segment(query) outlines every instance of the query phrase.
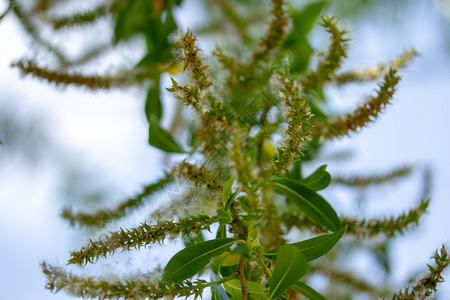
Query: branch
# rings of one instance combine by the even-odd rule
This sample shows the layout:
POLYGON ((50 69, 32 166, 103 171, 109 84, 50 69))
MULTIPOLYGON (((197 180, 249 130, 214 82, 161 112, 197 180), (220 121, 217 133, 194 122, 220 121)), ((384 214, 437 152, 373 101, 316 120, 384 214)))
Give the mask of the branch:
POLYGON ((349 135, 350 132, 355 132, 364 127, 368 124, 375 121, 378 116, 389 103, 392 98, 398 83, 400 81, 400 77, 396 75, 396 70, 392 69, 385 76, 383 82, 379 84, 379 89, 376 96, 372 97, 361 106, 360 106, 352 113, 347 114, 345 117, 340 117, 334 120, 332 120, 326 123, 317 123, 315 133, 319 136, 325 139, 331 139, 345 135, 349 135))
POLYGON ((46 288, 52 291, 57 292, 63 290, 68 294, 73 296, 85 298, 114 299, 159 299, 165 296, 182 296, 187 297, 193 294, 196 298, 202 295, 205 288, 221 284, 235 278, 237 274, 233 274, 220 280, 208 283, 204 280, 199 279, 193 282, 187 280, 181 283, 172 283, 158 282, 161 274, 139 274, 139 279, 125 279, 113 282, 92 277, 83 277, 75 275, 60 268, 49 265, 44 262, 41 264, 43 272, 47 278, 46 288))
POLYGON ((298 159, 303 156, 303 150, 309 142, 312 128, 310 121, 313 115, 307 103, 306 98, 302 96, 300 85, 296 80, 286 78, 278 74, 274 79, 277 89, 281 92, 280 97, 289 110, 286 119, 289 128, 286 131, 282 146, 278 148, 278 153, 275 157, 275 168, 281 173, 290 168, 295 159, 298 159))
POLYGON ((281 45, 285 38, 287 33, 288 21, 288 15, 284 7, 285 5, 285 0, 271 0, 273 7, 271 13, 273 17, 270 26, 266 35, 259 44, 260 50, 254 53, 251 65, 255 65, 259 61, 267 59, 273 52, 277 48, 281 45))
POLYGON ((327 29, 327 32, 331 33, 331 43, 327 54, 319 64, 316 71, 309 73, 305 80, 301 83, 306 91, 312 89, 316 89, 320 90, 323 86, 323 85, 331 80, 337 70, 341 67, 343 60, 347 55, 347 52, 349 39, 343 37, 347 32, 344 30, 339 30, 334 17, 324 16, 322 17, 323 23, 321 25, 327 29))
POLYGON ((421 200, 419 206, 410 210, 406 213, 401 214, 399 217, 393 217, 381 219, 359 220, 348 218, 342 218, 341 223, 348 226, 346 233, 348 235, 353 235, 359 238, 373 237, 378 235, 383 234, 387 237, 393 237, 398 233, 403 234, 404 231, 409 229, 413 225, 417 225, 421 217, 427 210, 430 200, 421 200))
POLYGON ((364 188, 370 185, 375 185, 392 182, 393 180, 401 178, 410 175, 413 169, 413 165, 408 165, 403 167, 397 168, 389 172, 389 173, 373 175, 363 176, 357 176, 345 177, 333 176, 333 183, 347 186, 354 187, 364 188))
MULTIPOLYGON (((351 218, 341 217, 341 222, 343 226, 348 226, 347 228, 346 235, 352 235, 358 238, 376 237, 380 235, 384 235, 387 237, 393 237, 398 233, 403 234, 404 231, 409 229, 413 225, 417 225, 421 217, 426 211, 430 200, 421 200, 421 201, 418 207, 413 208, 407 212, 397 217, 392 217, 381 219, 358 220, 351 218)), ((288 232, 294 226, 300 229, 308 228, 310 230, 315 233, 324 233, 328 232, 325 228, 313 222, 303 215, 299 215, 290 213, 284 213, 282 217, 285 222, 288 232)))
POLYGON ((88 244, 79 251, 74 251, 70 253, 71 258, 69 259, 68 264, 86 265, 88 263, 93 263, 98 260, 101 256, 106 257, 107 254, 113 254, 119 247, 123 251, 128 251, 132 248, 137 249, 152 244, 162 242, 165 238, 174 239, 181 233, 182 235, 191 234, 195 234, 202 230, 209 230, 211 224, 217 222, 217 217, 212 217, 201 215, 196 217, 192 217, 180 220, 176 224, 172 221, 160 222, 155 225, 149 225, 144 223, 137 227, 110 233, 97 241, 90 240, 88 244))
POLYGON ((77 73, 67 73, 57 70, 51 70, 43 68, 37 66, 36 63, 30 60, 20 60, 12 64, 13 67, 19 68, 24 75, 31 75, 38 78, 43 79, 50 83, 66 86, 73 85, 79 87, 85 87, 91 90, 107 89, 128 87, 133 84, 133 76, 130 74, 112 77, 106 76, 84 75, 77 73))
POLYGON ((208 75, 206 72, 207 66, 203 62, 202 58, 198 54, 199 50, 196 44, 197 39, 189 29, 184 35, 180 32, 176 33, 173 37, 176 49, 182 49, 182 56, 181 60, 184 64, 184 70, 188 70, 191 78, 198 87, 198 88, 203 90, 207 88, 213 84, 208 79, 208 75))
POLYGON ((438 249, 433 257, 435 261, 435 266, 428 265, 430 273, 426 274, 415 286, 411 287, 407 287, 403 292, 401 291, 393 295, 393 300, 408 299, 424 299, 428 297, 433 295, 433 293, 437 292, 437 285, 444 281, 442 274, 445 268, 449 265, 450 261, 445 246, 442 246, 439 254, 438 249))
POLYGON ((406 66, 414 57, 418 55, 418 51, 414 48, 406 51, 402 54, 396 59, 387 64, 381 64, 374 68, 368 68, 364 70, 354 70, 334 75, 332 79, 336 84, 340 85, 348 83, 357 82, 363 82, 377 80, 382 77, 391 69, 398 70, 406 66))
POLYGON ((98 20, 99 18, 107 16, 109 14, 110 10, 109 4, 105 2, 101 4, 95 8, 91 10, 82 12, 68 16, 50 19, 48 20, 52 25, 55 30, 64 28, 90 24, 98 20))

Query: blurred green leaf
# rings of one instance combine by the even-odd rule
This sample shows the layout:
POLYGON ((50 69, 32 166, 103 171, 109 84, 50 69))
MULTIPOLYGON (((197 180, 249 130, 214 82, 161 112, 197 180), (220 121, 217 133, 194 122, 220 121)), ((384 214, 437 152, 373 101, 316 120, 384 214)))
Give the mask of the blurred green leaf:
MULTIPOLYGON (((250 295, 250 299, 255 300, 266 300, 268 296, 268 290, 260 284, 252 281, 247 281, 246 283, 250 295)), ((242 297, 242 291, 241 284, 239 279, 232 279, 232 280, 225 282, 223 285, 225 289, 231 296, 231 300, 240 300, 242 297)))
POLYGON ((162 117, 162 105, 160 97, 159 83, 159 79, 148 91, 145 106, 145 111, 147 119, 149 122, 153 119, 157 121, 160 121, 162 117))
POLYGON ((315 191, 323 190, 324 189, 330 184, 331 180, 331 176, 326 170, 326 165, 322 165, 314 171, 311 175, 304 179, 300 180, 303 184, 312 190, 315 191))
POLYGON ((217 231, 216 235, 216 239, 223 238, 227 237, 226 236, 226 226, 224 225, 220 225, 217 231))
MULTIPOLYGON (((324 255, 334 247, 336 243, 340 240, 346 231, 346 227, 342 227, 342 228, 335 232, 335 233, 323 235, 306 240, 297 243, 289 244, 290 245, 296 246, 298 250, 304 254, 307 261, 311 261, 316 259, 324 255)), ((277 255, 280 248, 276 248, 266 253, 265 256, 270 259, 276 260, 277 255)))
POLYGON ((242 257, 246 259, 250 259, 251 254, 251 250, 249 246, 246 244, 241 244, 232 250, 231 253, 236 254, 237 254, 242 257))
POLYGON ((232 190, 232 186, 235 180, 235 177, 231 177, 226 183, 223 188, 221 196, 222 198, 222 202, 225 208, 227 202, 231 195, 232 190))
POLYGON ((149 144, 165 152, 170 153, 186 153, 173 139, 169 132, 160 127, 158 123, 154 120, 150 120, 149 135, 149 144))
POLYGON ((219 217, 219 223, 220 225, 224 225, 230 223, 233 219, 231 215, 229 213, 222 209, 218 209, 217 212, 217 213, 219 217))
POLYGON ((302 10, 297 12, 295 11, 291 12, 292 16, 294 29, 293 30, 297 35, 301 36, 305 36, 311 31, 318 19, 323 9, 328 1, 319 1, 308 4, 302 10))
POLYGON ((301 277, 305 275, 307 271, 307 262, 305 257, 295 246, 291 245, 283 245, 279 249, 275 267, 272 276, 270 283, 270 294, 269 299, 273 299, 278 297, 282 295, 291 285, 298 281, 301 277))
POLYGON ((171 282, 180 282, 193 276, 209 263, 212 257, 217 256, 228 250, 230 246, 234 244, 237 240, 233 238, 224 238, 220 239, 215 239, 195 244, 185 248, 174 255, 163 270, 163 280, 171 282))
POLYGON ((114 43, 118 43, 120 40, 128 38, 135 34, 145 31, 148 26, 149 15, 152 15, 154 9, 151 1, 145 0, 131 0, 123 3, 127 3, 125 4, 119 5, 115 22, 114 33, 114 43))
POLYGON ((297 181, 285 178, 273 180, 274 191, 278 193, 286 196, 296 204, 305 214, 309 218, 313 221, 323 226, 333 232, 339 230, 341 226, 340 220, 336 213, 330 204, 314 191, 297 181))
POLYGON ((305 297, 310 300, 326 300, 326 298, 315 290, 305 283, 301 281, 299 281, 290 287, 292 288, 292 289, 298 292, 304 297, 305 297))

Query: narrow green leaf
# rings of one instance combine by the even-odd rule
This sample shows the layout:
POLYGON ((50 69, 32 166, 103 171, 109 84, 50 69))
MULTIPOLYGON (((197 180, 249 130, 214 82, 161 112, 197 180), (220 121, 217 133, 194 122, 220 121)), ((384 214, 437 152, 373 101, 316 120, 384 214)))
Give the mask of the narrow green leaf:
POLYGON ((212 257, 217 256, 228 250, 230 246, 236 242, 237 240, 233 238, 221 238, 207 241, 189 246, 174 255, 163 270, 163 280, 171 282, 178 282, 189 278, 198 273, 201 269, 207 265, 212 257))
POLYGON ((220 225, 217 231, 216 235, 216 239, 223 238, 227 237, 226 236, 226 226, 224 225, 220 225))
MULTIPOLYGON (((334 247, 337 242, 341 239, 345 232, 347 227, 343 227, 332 234, 328 234, 315 237, 310 239, 288 245, 296 246, 298 250, 302 252, 305 256, 307 261, 311 261, 316 259, 324 255, 334 247)), ((265 254, 266 257, 273 260, 276 260, 277 254, 280 248, 277 248, 272 250, 265 254)))
POLYGON ((323 190, 324 189, 330 184, 331 180, 331 176, 326 170, 326 165, 322 165, 315 171, 309 176, 301 181, 303 184, 312 190, 315 191, 323 190))
MULTIPOLYGON (((256 282, 250 281, 246 281, 247 287, 250 294, 250 299, 255 300, 267 300, 268 294, 268 290, 260 284, 256 282)), ((241 285, 239 279, 232 279, 232 280, 225 282, 223 285, 225 289, 231 296, 231 300, 240 300, 242 297, 242 290, 241 285)))
POLYGON ((306 36, 311 30, 315 24, 320 14, 327 2, 328 1, 317 1, 305 6, 302 11, 293 13, 292 16, 295 30, 293 31, 297 34, 301 36, 306 36))
POLYGON ((324 296, 315 290, 305 283, 301 281, 298 281, 298 282, 291 286, 291 288, 298 292, 303 296, 310 300, 327 300, 324 296))
POLYGON ((235 180, 235 177, 231 177, 226 183, 222 191, 222 202, 225 208, 227 202, 231 195, 232 190, 231 189, 233 184, 235 180))
POLYGON ((278 297, 282 295, 291 285, 298 281, 301 277, 305 275, 307 271, 307 262, 305 257, 295 246, 291 245, 283 245, 279 250, 275 268, 273 272, 270 284, 270 294, 269 299, 273 299, 278 297))
POLYGON ((231 204, 238 194, 239 191, 237 189, 228 199, 225 205, 224 209, 227 211, 228 211, 231 205, 231 204))
POLYGON ((185 153, 185 151, 176 143, 172 137, 169 132, 160 127, 158 123, 154 120, 150 120, 149 135, 149 144, 165 152, 170 153, 185 153))
POLYGON ((170 77, 172 84, 172 85, 174 88, 178 87, 178 83, 172 78, 174 77, 170 77))
POLYGON ((211 298, 211 300, 220 300, 219 295, 218 297, 217 293, 215 289, 212 289, 211 298))
POLYGON ((231 215, 226 211, 222 209, 218 209, 217 212, 217 213, 219 217, 219 224, 221 225, 230 224, 233 219, 231 215))
POLYGON ((162 116, 162 106, 160 98, 159 83, 160 82, 155 82, 155 85, 151 87, 148 91, 145 106, 145 111, 147 119, 149 122, 152 120, 160 121, 162 116))
POLYGON ((117 44, 121 40, 126 39, 145 30, 149 22, 149 17, 153 11, 153 6, 150 1, 142 0, 127 1, 126 4, 122 4, 120 8, 117 12, 117 16, 115 21, 114 30, 114 44, 117 44))
POLYGON ((281 178, 273 181, 275 192, 285 195, 295 203, 305 214, 308 218, 317 223, 334 232, 341 228, 340 220, 336 213, 330 204, 323 198, 314 191, 308 188, 300 182, 290 179, 281 178))

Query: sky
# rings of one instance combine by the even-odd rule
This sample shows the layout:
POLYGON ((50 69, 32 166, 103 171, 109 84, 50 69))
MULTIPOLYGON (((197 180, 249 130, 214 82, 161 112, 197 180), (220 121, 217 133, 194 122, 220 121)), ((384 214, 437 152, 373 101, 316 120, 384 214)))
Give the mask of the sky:
MULTIPOLYGON (((82 196, 97 197, 99 205, 104 198, 120 199, 138 191, 140 186, 157 178, 161 173, 161 153, 147 145, 147 127, 143 110, 144 95, 138 91, 112 92, 91 94, 75 88, 62 89, 50 86, 36 79, 20 76, 18 71, 10 67, 10 63, 29 52, 30 42, 14 18, 7 16, 0 25, 0 108, 22 119, 28 135, 21 136, 17 145, 28 151, 7 152, 6 147, 0 147, 0 300, 19 299, 73 299, 60 293, 53 296, 43 288, 45 280, 38 264, 45 259, 52 263, 64 265, 70 251, 78 248, 86 238, 85 234, 69 227, 59 216, 62 206, 70 204, 83 205, 82 196)), ((355 154, 350 163, 346 162, 345 174, 370 170, 383 173, 393 167, 409 163, 431 167, 433 174, 432 199, 428 213, 421 220, 420 228, 395 239, 391 247, 395 282, 401 283, 409 273, 424 271, 434 251, 444 243, 450 246, 450 201, 447 190, 450 180, 449 140, 450 118, 450 50, 448 1, 412 1, 413 5, 398 14, 399 22, 386 20, 382 8, 369 12, 360 21, 342 20, 351 32, 352 40, 349 58, 343 68, 364 67, 391 60, 404 50, 414 46, 422 53, 401 73, 403 77, 393 102, 375 124, 350 138, 341 139, 329 146, 330 152, 349 149, 355 154)), ((419 171, 409 179, 403 180, 393 187, 384 186, 366 191, 370 201, 363 208, 368 215, 398 214, 415 204, 421 181, 419 171)), ((375 86, 351 87, 341 90, 331 89, 326 92, 335 100, 335 106, 343 111, 361 101, 374 90, 375 86)), ((346 205, 345 190, 326 195, 331 203, 342 203, 342 212, 350 214, 359 208, 346 205)), ((342 164, 329 160, 327 165, 331 174, 343 174, 342 164)), ((450 283, 444 283, 439 291, 441 299, 450 299, 450 283)), ((326 36, 318 33, 311 40, 320 46, 326 36)), ((368 261, 356 260, 360 268, 367 268, 368 261)), ((121 53, 133 57, 130 50, 125 48, 121 53)), ((128 255, 123 261, 136 261, 134 257, 128 255)), ((5 133, 5 129, 0 127, 0 140, 5 133)), ((0 12, 7 5, 1 1, 0 12)), ((104 268, 114 268, 111 263, 104 268)))

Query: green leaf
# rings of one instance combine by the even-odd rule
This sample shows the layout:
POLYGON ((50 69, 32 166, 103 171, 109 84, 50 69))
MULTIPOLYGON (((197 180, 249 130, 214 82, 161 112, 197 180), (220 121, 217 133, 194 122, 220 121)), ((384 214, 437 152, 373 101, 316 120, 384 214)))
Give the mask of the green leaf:
POLYGON ((309 176, 301 181, 303 184, 312 190, 315 191, 323 190, 324 189, 330 184, 331 180, 331 176, 326 170, 326 165, 323 165, 318 168, 309 176))
POLYGON ((231 215, 226 211, 222 209, 219 209, 218 208, 217 213, 219 217, 219 223, 220 225, 224 225, 230 223, 233 219, 231 215))
POLYGON ((169 132, 160 127, 158 123, 154 120, 150 120, 149 135, 149 144, 165 152, 170 153, 185 153, 185 151, 176 143, 172 137, 169 132))
MULTIPOLYGON (((347 227, 343 227, 334 233, 323 235, 306 240, 297 243, 289 244, 290 245, 296 246, 298 250, 304 254, 307 261, 311 261, 316 259, 324 255, 334 247, 337 242, 341 239, 345 232, 347 227)), ((277 248, 272 250, 265 254, 266 257, 273 260, 276 260, 277 254, 280 248, 277 248)))
POLYGON ((189 246, 174 255, 163 270, 163 280, 171 282, 180 282, 193 276, 209 263, 212 257, 218 256, 228 250, 230 246, 236 242, 237 240, 233 238, 222 238, 220 239, 210 240, 189 246))
POLYGON ((249 246, 246 244, 241 244, 232 250, 231 253, 236 254, 237 254, 242 257, 246 259, 250 259, 251 254, 251 250, 249 246))
POLYGON ((286 177, 292 179, 297 180, 301 180, 302 178, 302 161, 295 161, 293 166, 291 170, 287 172, 286 173, 286 177))
POLYGON ((222 191, 222 202, 225 208, 227 202, 231 195, 232 190, 232 186, 235 180, 235 177, 231 177, 226 183, 222 191))
POLYGON ((149 122, 152 120, 160 121, 162 116, 162 106, 160 98, 159 83, 159 81, 154 83, 156 84, 148 90, 145 106, 145 111, 147 119, 149 122))
POLYGON ((128 38, 135 34, 144 32, 148 25, 149 21, 149 17, 153 12, 153 6, 150 1, 144 0, 131 0, 123 4, 118 7, 117 16, 115 21, 114 36, 114 44, 118 43, 120 40, 128 38))
POLYGON ((315 24, 320 14, 324 7, 327 3, 327 1, 317 1, 305 6, 302 11, 298 12, 293 12, 292 15, 294 28, 296 29, 292 31, 301 36, 305 36, 311 31, 315 24))
POLYGON ((218 228, 216 235, 216 239, 223 238, 227 237, 226 236, 226 226, 224 225, 220 225, 218 228))
POLYGON ((307 270, 307 262, 305 257, 295 246, 291 245, 283 245, 278 252, 279 254, 277 258, 275 268, 272 274, 270 285, 270 294, 269 299, 273 299, 278 297, 282 295, 290 286, 299 280, 302 276, 306 274, 307 270))
POLYGON ((281 178, 273 181, 275 192, 285 195, 297 205, 305 214, 308 218, 317 223, 334 232, 341 228, 340 220, 336 213, 330 204, 314 191, 308 188, 300 182, 290 179, 281 178))
POLYGON ((291 288, 298 292, 303 296, 310 300, 326 300, 326 298, 321 294, 309 286, 305 283, 301 281, 298 281, 298 282, 291 286, 291 288))
MULTIPOLYGON (((247 287, 250 294, 250 299, 255 300, 267 300, 268 294, 268 290, 260 284, 256 282, 250 281, 246 281, 247 287)), ((242 290, 241 285, 239 279, 232 279, 232 280, 225 282, 223 285, 225 289, 231 296, 231 300, 240 300, 242 297, 242 290)))
POLYGON ((220 300, 219 295, 218 297, 217 293, 215 289, 212 289, 211 298, 211 300, 220 300))

